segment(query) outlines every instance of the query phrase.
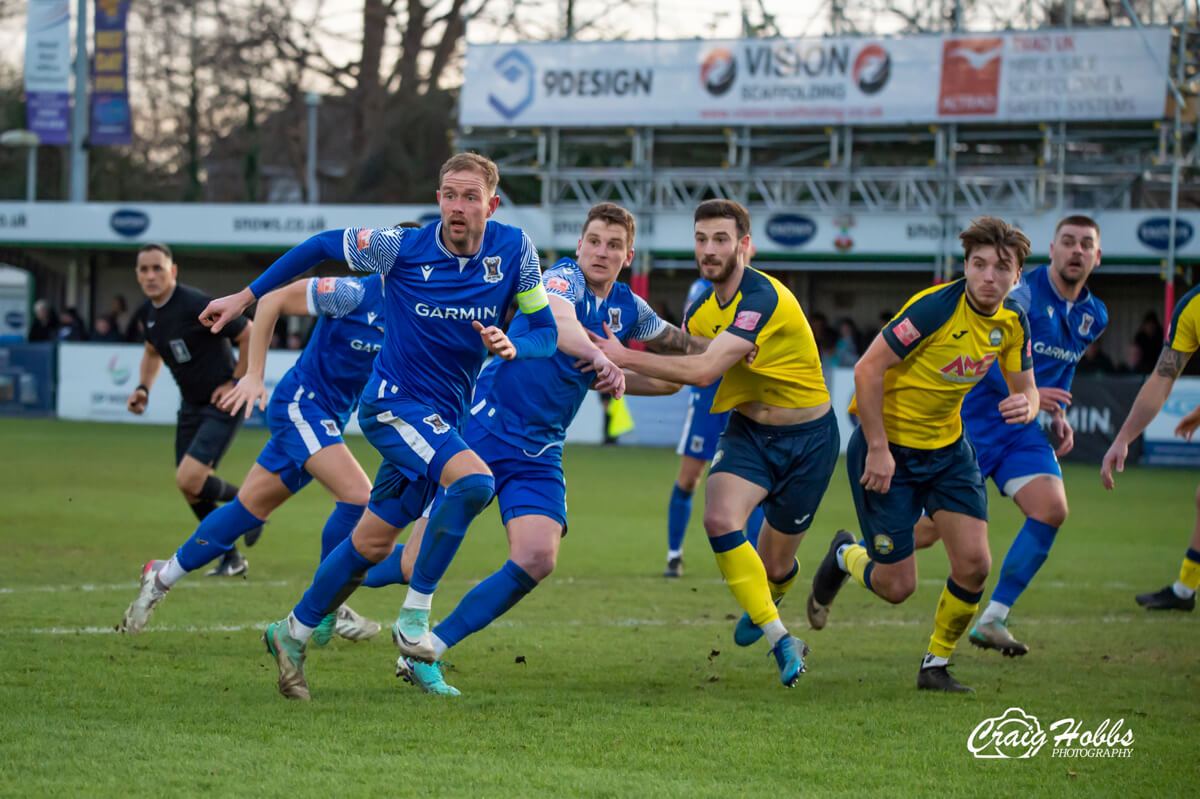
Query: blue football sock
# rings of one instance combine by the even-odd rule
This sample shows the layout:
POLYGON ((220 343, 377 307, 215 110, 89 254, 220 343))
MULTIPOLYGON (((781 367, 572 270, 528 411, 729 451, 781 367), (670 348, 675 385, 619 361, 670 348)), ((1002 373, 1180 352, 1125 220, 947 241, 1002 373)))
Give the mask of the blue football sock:
POLYGON ((493 475, 476 473, 460 478, 447 488, 441 502, 434 507, 425 531, 414 567, 411 583, 411 589, 423 594, 432 594, 457 551, 470 523, 490 502, 496 490, 493 475))
POLYGON ((751 513, 747 521, 745 529, 745 536, 752 546, 757 547, 757 543, 764 521, 764 512, 760 504, 751 513))
POLYGON ((354 548, 352 539, 347 537, 320 563, 311 585, 293 611, 297 620, 309 627, 317 627, 327 613, 334 611, 361 583, 366 572, 373 564, 354 548))
POLYGON ((365 506, 349 503, 337 502, 333 511, 328 518, 322 531, 321 542, 321 557, 322 561, 339 544, 352 533, 355 526, 361 518, 365 510, 365 506))
POLYGON ((404 549, 404 544, 397 544, 391 554, 383 561, 370 567, 363 582, 363 587, 377 588, 397 584, 407 584, 401 568, 401 562, 404 549))
POLYGON ((469 635, 482 629, 506 612, 537 585, 536 581, 517 564, 509 560, 498 570, 477 585, 463 597, 449 616, 432 630, 449 647, 453 646, 469 635))
POLYGON ((1003 561, 999 582, 993 592, 991 600, 1010 607, 1012 606, 1045 561, 1055 538, 1056 528, 1032 518, 1028 518, 1014 540, 1003 561))
POLYGON ((259 519, 252 514, 236 499, 210 512, 198 526, 192 536, 177 550, 176 559, 180 566, 189 572, 197 570, 230 549, 239 537, 248 531, 263 524, 263 520, 259 519))
POLYGON ((668 508, 668 550, 675 551, 681 549, 692 510, 692 501, 693 493, 686 491, 675 484, 672 491, 668 508))

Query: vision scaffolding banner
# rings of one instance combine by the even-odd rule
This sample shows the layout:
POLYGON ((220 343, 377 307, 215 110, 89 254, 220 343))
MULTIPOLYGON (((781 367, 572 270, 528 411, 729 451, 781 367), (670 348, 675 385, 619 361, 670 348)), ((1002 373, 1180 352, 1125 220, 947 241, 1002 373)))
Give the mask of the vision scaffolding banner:
POLYGON ((1170 31, 1166 28, 1138 30, 1112 28, 883 38, 845 37, 695 41, 575 42, 469 45, 460 98, 460 121, 463 126, 550 126, 583 127, 622 125, 820 125, 849 123, 886 125, 951 121, 995 122, 1069 120, 1122 120, 1162 118, 1164 111, 1170 31))

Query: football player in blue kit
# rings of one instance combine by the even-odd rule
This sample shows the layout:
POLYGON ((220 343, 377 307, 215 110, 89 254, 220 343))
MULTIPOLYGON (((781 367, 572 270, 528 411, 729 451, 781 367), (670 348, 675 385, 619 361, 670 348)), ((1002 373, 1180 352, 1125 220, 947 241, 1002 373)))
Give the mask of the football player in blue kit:
MULTIPOLYGON (((369 479, 342 439, 342 431, 358 401, 384 337, 382 279, 374 274, 364 279, 333 277, 300 281, 266 295, 260 303, 248 347, 248 372, 221 402, 220 407, 235 416, 243 409, 248 417, 256 401, 265 412, 272 435, 239 489, 235 499, 212 512, 169 560, 150 560, 143 568, 139 594, 127 609, 119 629, 132 635, 141 632, 168 590, 184 576, 225 553, 242 534, 263 524, 272 512, 315 478, 335 497, 336 506, 322 530, 321 558, 349 535, 365 509, 371 488, 369 479), (268 344, 280 313, 319 317, 307 347, 276 387, 268 405, 263 379, 268 344)), ((313 639, 324 645, 334 632, 351 640, 364 640, 379 632, 380 626, 343 605, 325 617, 313 639)), ((411 510, 414 517, 422 512, 419 504, 411 510)))
MULTIPOLYGON (((693 495, 706 467, 713 459, 719 438, 726 426, 731 411, 712 413, 712 403, 721 383, 720 379, 706 387, 689 386, 689 404, 680 440, 676 451, 681 457, 678 474, 674 482, 668 507, 668 539, 667 564, 662 576, 670 578, 682 577, 683 571, 682 547, 691 515, 693 495)), ((690 308, 712 285, 710 281, 698 277, 692 284, 688 292, 684 308, 685 319, 690 308)), ((758 534, 763 520, 763 511, 759 505, 748 520, 746 530, 747 539, 756 547, 758 534)))
MULTIPOLYGON (((610 202, 591 207, 577 247, 576 260, 562 259, 542 277, 558 327, 558 351, 551 359, 518 361, 492 360, 479 376, 465 436, 472 449, 486 460, 495 475, 499 508, 509 542, 509 561, 467 593, 448 617, 434 628, 432 635, 436 657, 505 613, 552 572, 567 522, 562 453, 566 432, 596 377, 595 388, 620 397, 623 390, 640 395, 674 393, 680 384, 619 371, 588 338, 585 329, 603 335, 605 324, 622 341, 638 340, 657 352, 685 353, 701 351, 706 344, 665 322, 625 284, 616 281, 619 273, 632 262, 635 220, 627 210, 610 202), (585 361, 585 372, 576 366, 578 360, 585 361)), ((429 693, 457 695, 458 690, 444 682, 439 666, 401 657, 396 672, 429 693)), ((515 335, 527 322, 518 317, 509 332, 515 335)))
POLYGON ((393 629, 393 638, 402 654, 429 662, 436 658, 427 625, 435 578, 452 558, 471 520, 491 501, 495 492, 495 481, 485 462, 464 443, 461 432, 475 378, 488 352, 504 360, 549 357, 556 347, 556 327, 543 287, 536 248, 522 230, 490 220, 498 205, 498 170, 492 161, 476 154, 460 152, 441 166, 437 196, 442 218, 418 230, 349 228, 317 234, 285 254, 245 290, 212 302, 200 318, 215 331, 264 293, 327 259, 343 259, 354 269, 384 275, 385 340, 360 400, 359 421, 365 435, 383 457, 367 509, 351 535, 322 560, 310 588, 286 619, 268 625, 263 637, 279 668, 278 689, 288 698, 310 697, 303 669, 308 640, 325 615, 340 606, 362 582, 369 567, 392 555, 397 535, 407 520, 406 499, 412 490, 444 488, 445 500, 433 509, 425 530, 407 596, 393 629), (510 338, 498 326, 514 299, 522 314, 521 332, 510 338))
MULTIPOLYGON (((1086 288, 1086 281, 1101 259, 1100 232, 1097 223, 1087 216, 1075 215, 1063 218, 1056 224, 1049 265, 1027 271, 1009 296, 1027 313, 1033 339, 1032 356, 1041 409, 1050 415, 1052 433, 1059 443, 1055 449, 1036 420, 1020 425, 1005 425, 996 406, 1008 393, 999 365, 994 363, 983 380, 968 393, 963 403, 962 418, 967 434, 976 451, 983 477, 990 477, 1003 494, 1012 498, 1027 518, 1003 560, 1000 576, 989 602, 968 636, 973 645, 995 650, 1007 656, 1026 655, 1029 646, 1015 639, 1007 627, 1009 611, 1047 558, 1057 532, 1067 518, 1068 508, 1062 474, 1056 455, 1064 455, 1073 448, 1073 431, 1064 413, 1071 400, 1070 387, 1076 365, 1090 343, 1100 336, 1108 321, 1107 307, 1086 288)), ((930 546, 938 538, 931 519, 923 517, 916 529, 916 547, 930 546)))

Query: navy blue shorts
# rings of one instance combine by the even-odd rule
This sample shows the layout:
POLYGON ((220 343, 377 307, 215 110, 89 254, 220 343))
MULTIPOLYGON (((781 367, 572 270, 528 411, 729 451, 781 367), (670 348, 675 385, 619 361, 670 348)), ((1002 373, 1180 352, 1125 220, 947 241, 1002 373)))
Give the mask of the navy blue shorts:
POLYGON ((839 455, 840 437, 835 413, 831 410, 822 417, 800 424, 781 426, 762 425, 734 411, 721 437, 709 471, 709 475, 724 472, 736 475, 764 488, 768 493, 762 504, 766 521, 774 528, 785 534, 802 534, 811 524, 820 502, 827 489, 839 455))
POLYGON ((941 509, 959 513, 987 521, 987 492, 974 449, 964 434, 954 443, 938 449, 926 450, 889 444, 896 468, 887 494, 865 490, 861 483, 868 448, 860 426, 853 433, 847 447, 847 473, 861 529, 871 560, 881 563, 896 563, 912 555, 914 550, 913 528, 924 510, 931 516, 941 509))
POLYGON ((725 428, 731 412, 711 413, 711 408, 716 392, 720 385, 720 380, 707 387, 691 387, 688 408, 683 429, 676 453, 682 456, 688 456, 702 460, 711 461, 717 447, 718 440, 725 428))

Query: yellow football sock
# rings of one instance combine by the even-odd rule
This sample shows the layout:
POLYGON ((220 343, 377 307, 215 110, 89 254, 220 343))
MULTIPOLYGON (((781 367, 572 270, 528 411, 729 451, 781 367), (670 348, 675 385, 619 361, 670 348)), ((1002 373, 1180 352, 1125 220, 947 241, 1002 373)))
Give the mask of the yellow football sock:
POLYGON ((740 530, 726 535, 708 539, 714 550, 717 563, 731 592, 756 625, 760 626, 779 619, 779 615, 771 596, 765 569, 759 556, 740 530))
POLYGON ((959 640, 969 625, 978 607, 983 592, 968 592, 949 578, 940 598, 935 615, 935 628, 930 640, 928 652, 938 657, 949 658, 959 640))
POLYGON ((772 600, 777 605, 790 589, 795 582, 799 572, 799 562, 796 558, 793 569, 783 581, 778 583, 768 580, 768 584, 772 600))
POLYGON ((843 559, 849 573, 862 587, 867 587, 864 574, 867 566, 871 561, 868 552, 864 546, 857 544, 851 544, 844 550, 843 559))
POLYGON ((1183 561, 1180 572, 1179 581, 1194 591, 1200 588, 1200 551, 1189 549, 1187 555, 1183 561))

